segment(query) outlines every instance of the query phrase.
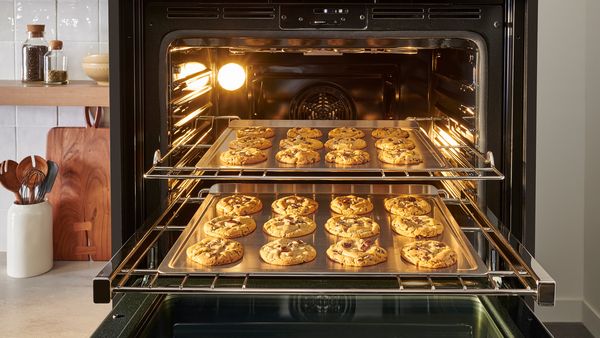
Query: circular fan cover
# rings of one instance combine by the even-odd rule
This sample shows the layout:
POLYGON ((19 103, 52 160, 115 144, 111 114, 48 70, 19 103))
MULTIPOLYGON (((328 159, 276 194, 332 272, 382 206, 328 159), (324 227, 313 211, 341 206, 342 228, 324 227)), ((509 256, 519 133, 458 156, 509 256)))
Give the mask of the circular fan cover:
POLYGON ((319 84, 321 85, 312 86, 302 91, 292 100, 290 108, 290 119, 296 119, 300 120, 304 119, 315 120, 349 120, 355 118, 355 111, 353 103, 343 91, 334 86, 319 84))
POLYGON ((350 319, 354 316, 356 307, 356 301, 353 296, 337 295, 301 295, 290 298, 289 308, 292 316, 299 320, 306 321, 346 321, 350 319))

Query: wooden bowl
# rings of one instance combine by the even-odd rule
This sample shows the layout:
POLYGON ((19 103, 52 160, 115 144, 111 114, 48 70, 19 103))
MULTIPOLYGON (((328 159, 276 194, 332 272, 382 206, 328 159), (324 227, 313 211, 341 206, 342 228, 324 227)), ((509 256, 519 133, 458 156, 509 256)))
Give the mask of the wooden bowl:
POLYGON ((109 58, 108 54, 92 54, 94 55, 89 55, 83 58, 82 67, 86 75, 97 82, 100 85, 108 85, 109 81, 109 58))

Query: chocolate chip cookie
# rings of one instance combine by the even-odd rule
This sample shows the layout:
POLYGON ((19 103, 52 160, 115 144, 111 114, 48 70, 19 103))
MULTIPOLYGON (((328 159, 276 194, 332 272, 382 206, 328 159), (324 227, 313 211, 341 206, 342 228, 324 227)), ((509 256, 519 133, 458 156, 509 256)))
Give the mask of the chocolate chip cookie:
POLYGON ((425 199, 417 196, 405 195, 401 195, 399 196, 385 199, 384 204, 386 210, 395 215, 426 215, 430 213, 432 209, 431 204, 425 199))
POLYGON ((230 149, 224 152, 220 156, 220 160, 224 163, 228 165, 247 165, 254 164, 266 161, 267 157, 266 153, 262 150, 255 148, 245 148, 241 149, 230 149))
POLYGON ((366 151, 360 150, 343 149, 341 150, 332 150, 326 154, 325 159, 327 162, 345 165, 358 165, 366 163, 370 161, 370 156, 366 151))
POLYGON ((237 215, 241 216, 255 213, 261 210, 263 206, 261 200, 254 196, 245 195, 237 194, 221 198, 218 202, 216 206, 217 213, 220 215, 237 215))
POLYGON ((402 258, 418 267, 433 268, 435 269, 440 268, 445 268, 453 265, 457 263, 457 257, 456 252, 447 245, 445 243, 433 240, 427 240, 425 241, 415 241, 404 246, 401 251, 402 258))
POLYGON ((304 236, 315 231, 316 227, 316 224, 313 219, 305 216, 295 215, 284 215, 271 218, 263 225, 264 232, 273 237, 286 238, 291 238, 304 236))
POLYGON ((249 216, 241 216, 227 215, 225 216, 219 216, 212 219, 204 224, 203 229, 206 234, 213 237, 224 238, 235 238, 247 235, 253 232, 256 228, 256 222, 249 216))
POLYGON ((237 241, 227 239, 207 237, 187 248, 186 253, 188 258, 200 264, 208 266, 221 265, 232 263, 238 261, 243 257, 244 251, 243 246, 237 241))
POLYGON ((330 206, 331 210, 338 214, 345 215, 360 215, 368 213, 373 210, 373 205, 368 199, 361 197, 353 195, 337 196, 331 201, 330 206))
POLYGON ((402 216, 397 216, 393 217, 391 224, 392 229, 397 233, 403 236, 415 238, 425 238, 439 236, 444 230, 444 225, 439 221, 426 215, 406 215, 402 216))
POLYGON ((315 259, 317 254, 315 248, 309 244, 301 240, 297 240, 282 238, 270 242, 261 247, 259 252, 262 259, 266 262, 273 265, 295 265, 309 262, 315 259))
POLYGON ((333 235, 348 238, 366 238, 374 236, 380 233, 380 225, 372 219, 368 217, 353 215, 355 216, 338 216, 330 218, 325 225, 326 230, 333 235))
POLYGON ((296 146, 281 150, 276 153, 275 157, 277 161, 288 164, 303 165, 316 163, 320 161, 320 155, 318 152, 307 147, 300 146, 296 146))
POLYGON ((287 132, 287 137, 290 138, 294 138, 298 136, 300 136, 314 139, 319 138, 323 135, 321 131, 321 130, 315 128, 303 127, 296 127, 289 129, 287 132))
POLYGON ((390 127, 386 127, 382 128, 378 128, 373 130, 371 134, 373 138, 381 139, 379 138, 394 137, 407 138, 409 137, 409 133, 407 131, 400 128, 390 127))
POLYGON ((246 127, 240 128, 236 130, 236 135, 238 138, 246 136, 269 138, 273 137, 275 134, 273 129, 268 127, 257 126, 253 126, 251 127, 246 127))
POLYGON ((387 260, 387 251, 375 243, 374 241, 361 239, 343 239, 331 245, 327 250, 327 255, 331 260, 344 265, 361 267, 379 264, 387 260))
POLYGON ((276 213, 282 215, 308 215, 314 213, 318 207, 318 203, 314 200, 310 198, 295 195, 279 198, 272 203, 272 210, 276 213))

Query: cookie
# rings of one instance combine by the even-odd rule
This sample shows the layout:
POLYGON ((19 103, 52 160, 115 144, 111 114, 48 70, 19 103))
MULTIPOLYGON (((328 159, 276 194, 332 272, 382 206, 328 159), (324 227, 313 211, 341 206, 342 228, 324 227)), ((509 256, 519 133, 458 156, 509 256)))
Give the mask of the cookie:
POLYGON ((444 243, 433 240, 427 240, 425 241, 415 241, 404 246, 401 251, 402 258, 418 267, 433 268, 444 268, 456 264, 457 260, 457 256, 454 250, 453 250, 444 243))
POLYGON ((261 247, 259 252, 262 259, 266 262, 273 265, 295 265, 309 262, 315 259, 316 255, 316 251, 314 247, 307 243, 301 240, 294 240, 285 238, 281 238, 270 242, 261 247))
POLYGON ((327 162, 346 165, 358 165, 366 163, 370 161, 370 156, 366 151, 360 150, 343 149, 341 150, 332 150, 326 154, 325 159, 327 162))
POLYGON ((365 136, 364 132, 362 130, 352 127, 340 127, 330 130, 327 137, 331 138, 346 138, 350 137, 361 138, 365 136))
POLYGON ((314 150, 318 150, 323 148, 323 144, 320 140, 305 137, 301 136, 297 136, 294 138, 288 138, 280 140, 279 144, 280 148, 285 149, 297 146, 302 146, 307 147, 314 150))
POLYGON ((224 152, 220 155, 220 160, 224 163, 228 165, 245 165, 254 164, 266 161, 267 157, 265 151, 255 148, 244 148, 242 149, 231 149, 224 152))
POLYGON ((298 136, 315 139, 315 138, 319 138, 323 135, 321 131, 321 130, 315 128, 303 127, 296 127, 289 129, 287 132, 287 137, 290 138, 294 138, 298 136))
POLYGON ((409 137, 409 133, 407 131, 400 128, 388 127, 384 127, 386 128, 380 128, 374 129, 371 133, 372 137, 380 139, 382 138, 391 137, 407 138, 409 137))
POLYGON ((276 213, 282 215, 308 215, 313 213, 318 209, 318 204, 315 200, 301 196, 293 195, 280 198, 276 200, 272 203, 272 210, 276 213))
POLYGON ((245 148, 256 148, 262 150, 270 148, 272 146, 272 142, 266 138, 260 137, 248 136, 244 136, 234 140, 229 143, 229 148, 238 150, 245 148))
POLYGON ((378 158, 383 162, 390 164, 400 165, 403 164, 417 164, 423 161, 422 155, 418 152, 414 150, 399 149, 398 148, 394 149, 382 150, 378 152, 378 158))
POLYGON ((407 138, 393 137, 387 137, 377 140, 375 143, 376 148, 381 150, 385 150, 402 149, 411 150, 415 148, 415 144, 412 140, 407 138))
POLYGON ((235 238, 247 235, 253 232, 256 228, 256 222, 249 216, 241 216, 227 215, 225 216, 219 216, 212 219, 204 224, 203 229, 206 234, 213 237, 224 238, 235 238))
POLYGON ((339 196, 335 198, 331 201, 330 206, 331 210, 338 214, 345 215, 360 215, 368 213, 373 210, 373 205, 368 199, 361 197, 353 195, 347 195, 345 196, 339 196))
POLYGON ((331 150, 352 149, 363 149, 367 147, 366 141, 360 138, 352 137, 347 137, 343 138, 333 138, 328 140, 325 144, 326 147, 331 150))
POLYGON ((200 264, 208 266, 221 265, 232 263, 238 261, 243 257, 244 251, 243 246, 237 241, 227 239, 207 237, 187 248, 186 251, 187 257, 200 264))
POLYGON ((264 232, 273 237, 286 238, 291 238, 304 236, 315 231, 316 227, 316 223, 309 217, 297 215, 286 215, 270 218, 263 226, 264 232))
POLYGON ((240 128, 236 130, 236 136, 239 138, 247 136, 270 138, 274 136, 275 134, 272 128, 259 126, 255 126, 251 127, 246 127, 240 128))
POLYGON ((409 195, 402 195, 392 198, 386 198, 384 202, 385 209, 391 213, 395 215, 402 215, 400 216, 409 215, 425 215, 430 213, 432 209, 431 205, 428 201, 423 198, 409 195))
POLYGON ((374 265, 378 264, 387 260, 387 251, 372 241, 361 239, 343 239, 331 245, 327 250, 327 256, 334 261, 344 265, 360 267, 374 265))
POLYGON ((320 154, 314 150, 306 147, 301 146, 293 147, 278 151, 275 156, 276 160, 283 163, 290 164, 303 165, 316 163, 320 161, 320 154))
POLYGON ((219 200, 216 206, 216 210, 219 215, 236 215, 240 216, 252 214, 257 212, 261 210, 263 206, 261 200, 254 196, 243 195, 238 193, 237 195, 233 195, 222 198, 219 200))
POLYGON ((438 236, 444 231, 444 227, 442 223, 426 215, 417 216, 419 215, 405 215, 403 216, 397 216, 392 219, 391 226, 395 232, 403 236, 415 238, 425 238, 438 236))
POLYGON ((365 238, 374 236, 380 233, 380 226, 372 218, 361 216, 338 216, 330 218, 325 225, 326 230, 333 235, 348 238, 365 238))

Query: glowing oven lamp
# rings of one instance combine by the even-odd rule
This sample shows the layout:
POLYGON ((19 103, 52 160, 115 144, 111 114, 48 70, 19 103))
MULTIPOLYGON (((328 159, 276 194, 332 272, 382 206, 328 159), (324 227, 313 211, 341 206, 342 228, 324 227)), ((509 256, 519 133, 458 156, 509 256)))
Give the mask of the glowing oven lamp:
POLYGON ((233 91, 239 89, 245 83, 246 77, 245 71, 243 67, 238 64, 234 63, 228 63, 221 67, 218 72, 217 79, 220 86, 226 90, 233 91))

